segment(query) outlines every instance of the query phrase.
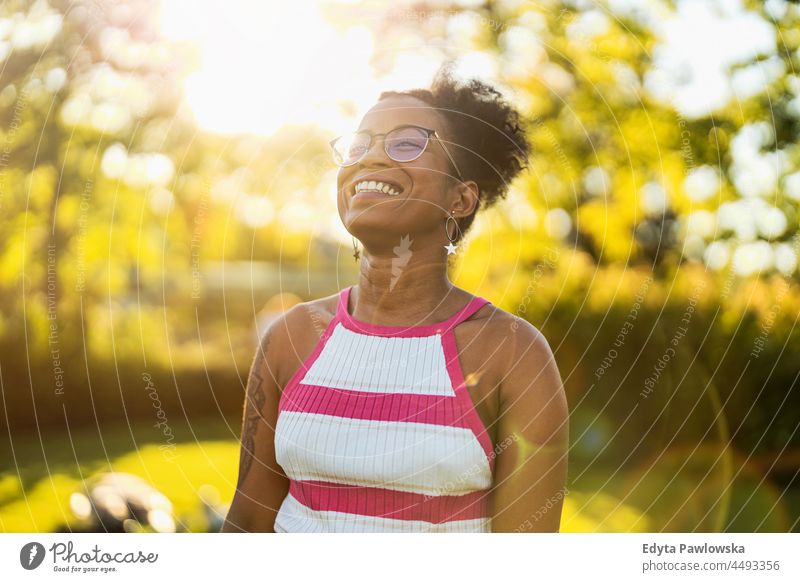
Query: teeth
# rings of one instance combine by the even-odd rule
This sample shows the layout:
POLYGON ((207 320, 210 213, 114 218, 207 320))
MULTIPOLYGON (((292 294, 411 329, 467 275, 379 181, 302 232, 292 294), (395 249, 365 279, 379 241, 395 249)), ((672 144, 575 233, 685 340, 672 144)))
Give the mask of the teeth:
POLYGON ((370 191, 375 191, 382 192, 393 197, 399 195, 399 192, 390 185, 379 181, 360 181, 355 186, 355 192, 370 191))

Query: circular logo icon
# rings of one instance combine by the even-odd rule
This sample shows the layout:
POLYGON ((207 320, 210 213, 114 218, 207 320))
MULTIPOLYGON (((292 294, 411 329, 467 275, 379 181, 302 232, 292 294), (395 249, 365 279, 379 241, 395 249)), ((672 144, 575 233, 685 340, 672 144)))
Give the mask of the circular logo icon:
POLYGON ((45 557, 45 549, 43 545, 37 542, 30 542, 23 546, 20 552, 20 562, 23 568, 27 570, 32 570, 41 565, 45 557))

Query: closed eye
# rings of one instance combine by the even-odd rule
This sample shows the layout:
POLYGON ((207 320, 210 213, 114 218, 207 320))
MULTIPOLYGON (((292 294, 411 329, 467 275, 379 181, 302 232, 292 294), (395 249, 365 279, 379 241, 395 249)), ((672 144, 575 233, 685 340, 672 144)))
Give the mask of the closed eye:
POLYGON ((402 141, 392 145, 394 147, 398 147, 408 149, 419 149, 421 145, 417 142, 411 141, 402 141))

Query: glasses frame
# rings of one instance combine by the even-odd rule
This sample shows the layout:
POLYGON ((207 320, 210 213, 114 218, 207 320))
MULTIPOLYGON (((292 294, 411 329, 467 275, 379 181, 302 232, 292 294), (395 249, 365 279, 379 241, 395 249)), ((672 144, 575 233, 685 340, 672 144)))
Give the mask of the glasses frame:
POLYGON ((337 162, 335 156, 335 144, 345 136, 340 136, 328 142, 333 150, 335 164, 340 167, 349 167, 356 164, 364 158, 373 146, 376 137, 382 137, 384 153, 392 160, 399 163, 408 163, 416 160, 426 151, 432 136, 439 143, 455 170, 459 180, 464 181, 463 176, 458 167, 453 156, 451 154, 436 130, 411 124, 407 124, 398 126, 385 133, 372 133, 368 131, 362 131, 354 132, 353 135, 360 134, 366 134, 369 138, 363 154, 357 159, 350 163, 342 164, 337 162), (395 131, 406 128, 414 128, 426 132, 426 141, 425 145, 417 156, 409 160, 398 160, 391 156, 387 148, 385 136, 395 131))

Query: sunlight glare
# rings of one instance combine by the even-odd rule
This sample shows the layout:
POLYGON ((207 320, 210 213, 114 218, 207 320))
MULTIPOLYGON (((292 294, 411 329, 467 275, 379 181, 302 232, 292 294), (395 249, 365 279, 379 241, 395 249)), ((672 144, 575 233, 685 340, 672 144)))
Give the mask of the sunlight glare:
POLYGON ((191 43, 198 48, 200 65, 185 81, 186 100, 201 127, 222 134, 249 133, 268 136, 285 124, 308 123, 337 130, 345 124, 344 110, 362 109, 377 97, 377 87, 369 60, 373 50, 372 32, 364 27, 352 27, 340 34, 322 19, 317 2, 306 2, 274 4, 232 0, 223 3, 210 0, 162 0, 160 15, 161 32, 168 40, 191 43))

